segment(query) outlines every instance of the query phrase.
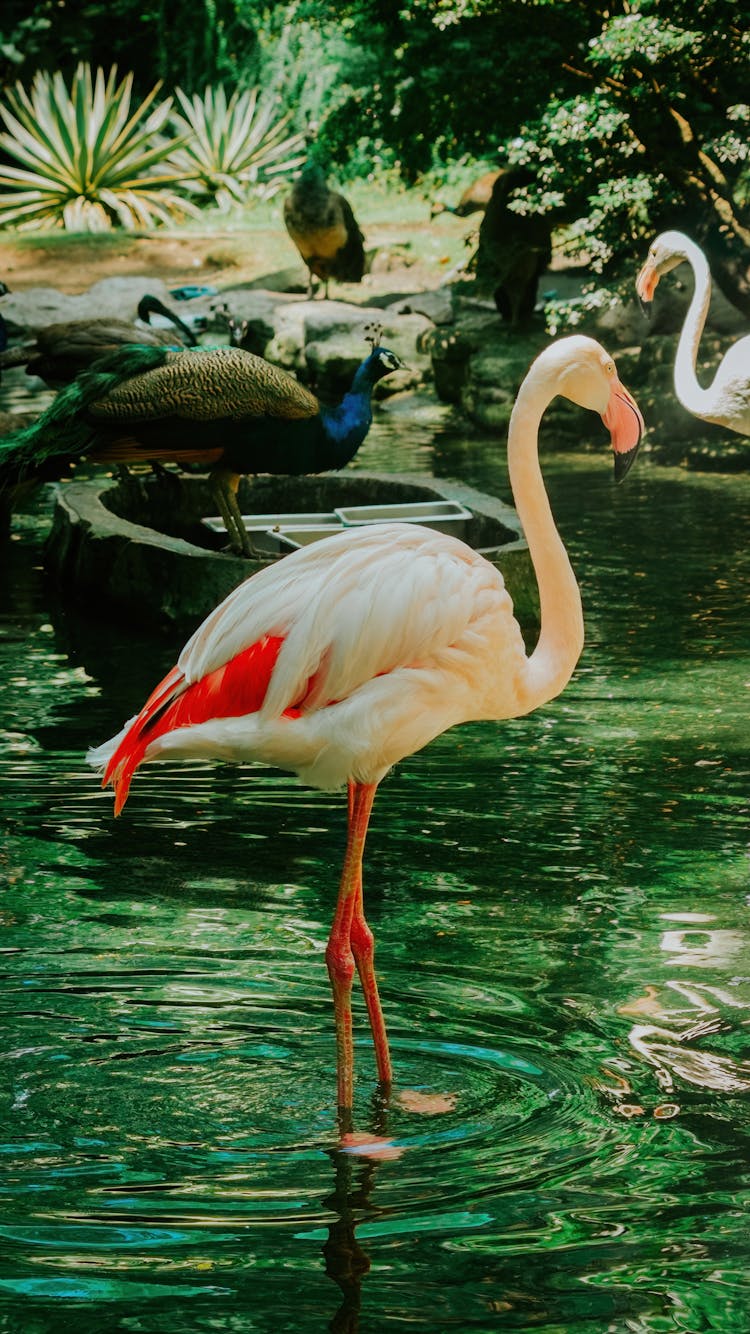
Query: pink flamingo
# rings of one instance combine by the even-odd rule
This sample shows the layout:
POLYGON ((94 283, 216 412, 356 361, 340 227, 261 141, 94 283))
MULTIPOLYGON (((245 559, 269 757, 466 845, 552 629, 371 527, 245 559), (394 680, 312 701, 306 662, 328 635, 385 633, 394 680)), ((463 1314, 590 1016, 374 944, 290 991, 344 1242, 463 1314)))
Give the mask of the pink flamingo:
POLYGON ((611 434, 617 478, 624 476, 635 456, 644 424, 637 405, 619 381, 613 360, 597 342, 579 335, 553 343, 534 362, 518 394, 509 430, 508 465, 515 503, 527 537, 540 592, 541 630, 535 649, 529 657, 500 572, 474 550, 454 538, 411 524, 384 524, 351 529, 301 549, 241 583, 193 634, 174 667, 118 735, 89 754, 90 763, 104 768, 103 785, 113 784, 117 815, 126 800, 132 776, 141 763, 161 759, 215 758, 275 764, 319 788, 348 787, 348 837, 337 903, 326 953, 335 1014, 339 1108, 351 1109, 353 1093, 352 984, 356 966, 362 985, 373 1036, 378 1079, 388 1086, 393 1072, 374 966, 374 941, 363 910, 362 859, 369 818, 378 784, 393 765, 457 723, 522 716, 553 698, 567 685, 583 647, 583 617, 578 585, 554 522, 539 467, 537 437, 541 415, 557 393, 600 413, 611 434))
POLYGON ((678 342, 674 368, 674 385, 677 398, 686 410, 695 416, 746 436, 750 436, 750 335, 743 336, 726 351, 709 386, 703 388, 697 379, 696 366, 698 351, 711 300, 711 278, 707 260, 699 246, 679 231, 668 231, 657 236, 649 249, 647 258, 636 279, 636 291, 644 308, 648 313, 659 279, 683 262, 687 262, 693 270, 694 289, 678 342))

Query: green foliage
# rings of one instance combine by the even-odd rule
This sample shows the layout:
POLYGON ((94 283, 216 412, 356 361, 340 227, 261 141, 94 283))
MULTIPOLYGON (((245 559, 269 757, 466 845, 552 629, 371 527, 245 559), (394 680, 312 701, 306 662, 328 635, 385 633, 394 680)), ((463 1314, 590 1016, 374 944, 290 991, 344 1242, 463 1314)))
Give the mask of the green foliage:
POLYGON ((85 4, 64 0, 3 0, 1 32, 13 41, 22 62, 11 72, 28 83, 37 68, 58 69, 69 78, 79 63, 99 64, 103 52, 111 53, 121 68, 133 71, 136 89, 144 90, 160 79, 171 87, 179 85, 191 92, 213 83, 225 82, 229 88, 256 79, 255 59, 257 52, 255 14, 267 7, 252 0, 193 0, 188 10, 181 0, 85 0, 85 4), (33 22, 34 30, 19 28, 33 22))
POLYGON ((670 57, 689 52, 694 56, 701 49, 701 34, 697 31, 681 29, 667 19, 635 9, 606 23, 599 34, 590 42, 588 58, 592 65, 604 67, 610 75, 624 76, 634 62, 652 68, 661 64, 670 57))
POLYGON ((362 45, 376 61, 378 77, 351 89, 347 100, 330 108, 321 131, 360 168, 370 152, 375 162, 390 154, 408 179, 438 177, 455 160, 495 161, 527 164, 535 179, 515 193, 510 205, 521 212, 549 214, 569 254, 584 254, 605 268, 625 252, 640 252, 644 239, 663 226, 681 225, 718 252, 732 250, 738 263, 750 244, 746 209, 750 186, 745 120, 750 82, 750 33, 735 0, 458 0, 321 0, 317 13, 344 20, 350 46, 362 45))
POLYGON ((351 94, 326 117, 322 129, 342 153, 349 142, 360 145, 369 138, 375 159, 388 150, 411 182, 429 171, 465 155, 492 161, 527 118, 541 110, 550 95, 565 96, 572 82, 562 66, 571 41, 584 40, 595 31, 587 19, 587 6, 576 0, 545 7, 544 20, 531 22, 526 0, 470 0, 436 4, 434 0, 410 0, 401 4, 386 0, 355 0, 342 4, 332 0, 318 9, 347 20, 349 45, 365 49, 376 73, 366 82, 357 83, 350 73, 351 94))
POLYGON ((195 209, 172 189, 179 177, 158 170, 171 147, 157 138, 169 115, 171 99, 153 105, 160 87, 156 87, 131 111, 132 73, 118 82, 115 66, 106 78, 99 68, 94 80, 89 65, 78 66, 69 91, 61 74, 37 73, 29 94, 19 81, 6 95, 7 105, 0 108, 7 132, 0 133, 0 146, 21 165, 0 167, 0 184, 8 192, 0 196, 0 223, 25 229, 63 227, 69 230, 102 231, 117 225, 127 229, 152 226, 195 209))
POLYGON ((4 82, 21 67, 30 54, 34 54, 38 50, 41 35, 48 33, 52 25, 49 18, 32 15, 21 19, 16 23, 5 23, 0 33, 0 80, 4 82))
POLYGON ((624 111, 604 88, 586 97, 579 96, 564 102, 552 101, 535 123, 521 128, 521 132, 508 147, 509 161, 532 168, 534 182, 519 193, 518 210, 552 215, 569 224, 565 241, 566 252, 572 256, 584 256, 594 268, 601 271, 622 239, 635 240, 650 226, 650 209, 656 193, 656 182, 643 168, 642 156, 624 111), (612 160, 619 161, 619 174, 612 175, 612 160))
POLYGON ((371 176, 393 167, 398 155, 377 123, 387 110, 381 102, 383 51, 374 34, 357 33, 350 19, 312 0, 288 0, 256 15, 259 77, 265 86, 276 90, 283 104, 294 108, 297 128, 315 127, 316 142, 324 159, 339 168, 345 167, 348 176, 371 176))
POLYGON ((278 116, 275 98, 259 103, 260 89, 236 90, 228 97, 220 84, 190 97, 179 87, 175 93, 182 112, 172 111, 171 123, 180 135, 180 145, 170 154, 166 165, 200 198, 214 202, 223 209, 245 201, 250 193, 266 199, 279 189, 290 172, 304 160, 304 138, 300 133, 288 134, 290 113, 278 116))

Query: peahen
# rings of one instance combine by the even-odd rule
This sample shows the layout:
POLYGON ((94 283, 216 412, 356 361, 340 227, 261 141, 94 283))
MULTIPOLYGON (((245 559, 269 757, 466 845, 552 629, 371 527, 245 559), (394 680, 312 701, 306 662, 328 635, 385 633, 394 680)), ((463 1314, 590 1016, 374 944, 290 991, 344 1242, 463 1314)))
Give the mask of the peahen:
POLYGON ((313 297, 315 277, 323 281, 327 298, 329 279, 352 283, 361 282, 365 266, 364 238, 346 198, 328 186, 324 170, 314 156, 310 156, 284 202, 283 213, 286 228, 309 271, 308 297, 313 297))
POLYGON ((107 317, 54 323, 38 330, 32 343, 8 349, 0 354, 0 367, 24 365, 29 374, 37 376, 53 389, 68 384, 100 358, 122 346, 136 344, 162 348, 179 346, 190 347, 197 345, 197 335, 190 325, 154 295, 145 294, 137 306, 138 323, 115 317, 107 317), (151 315, 157 315, 168 321, 172 327, 153 327, 150 322, 151 315))
POLYGON ((60 392, 51 407, 31 426, 0 441, 0 499, 4 494, 13 508, 13 492, 36 481, 58 479, 83 457, 94 463, 173 462, 184 465, 203 465, 212 471, 218 503, 234 548, 247 555, 251 553, 236 497, 241 475, 263 473, 301 475, 343 467, 354 456, 366 436, 372 419, 371 396, 375 383, 401 366, 398 356, 377 344, 378 332, 371 333, 372 350, 355 372, 351 388, 338 405, 328 408, 286 372, 250 352, 230 347, 182 350, 140 346, 124 347, 104 358, 60 392))

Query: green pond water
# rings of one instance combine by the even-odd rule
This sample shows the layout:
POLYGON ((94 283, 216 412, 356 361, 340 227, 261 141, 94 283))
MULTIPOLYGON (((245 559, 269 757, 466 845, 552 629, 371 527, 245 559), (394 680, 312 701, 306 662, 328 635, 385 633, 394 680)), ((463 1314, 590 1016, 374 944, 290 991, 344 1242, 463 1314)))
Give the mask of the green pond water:
MULTIPOLYGON (((0 1330, 25 1333, 301 1331, 738 1331, 750 1329, 750 920, 748 913, 750 478, 660 470, 645 458, 617 489, 607 452, 545 455, 551 501, 582 586, 587 628, 586 652, 564 696, 527 719, 457 728, 397 768, 380 790, 367 850, 365 890, 397 1076, 390 1100, 379 1100, 363 1007, 357 1006, 355 1127, 364 1152, 338 1149, 332 1016, 324 956, 345 835, 345 796, 313 792, 278 771, 201 765, 144 768, 119 821, 82 757, 137 709, 181 646, 107 619, 98 607, 73 609, 54 595, 40 565, 48 501, 20 517, 2 562, 0 659, 1 839, 0 1330)), ((499 446, 390 414, 375 427, 356 466, 439 472, 508 496, 499 446)))

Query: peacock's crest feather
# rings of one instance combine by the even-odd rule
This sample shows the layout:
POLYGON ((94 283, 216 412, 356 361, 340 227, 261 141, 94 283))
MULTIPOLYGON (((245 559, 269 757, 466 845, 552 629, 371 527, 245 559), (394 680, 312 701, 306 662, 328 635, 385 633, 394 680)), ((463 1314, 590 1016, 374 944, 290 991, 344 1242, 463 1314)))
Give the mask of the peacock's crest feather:
POLYGON ((376 322, 371 322, 364 326, 364 339, 370 346, 373 353, 380 345, 383 332, 383 325, 376 322))

